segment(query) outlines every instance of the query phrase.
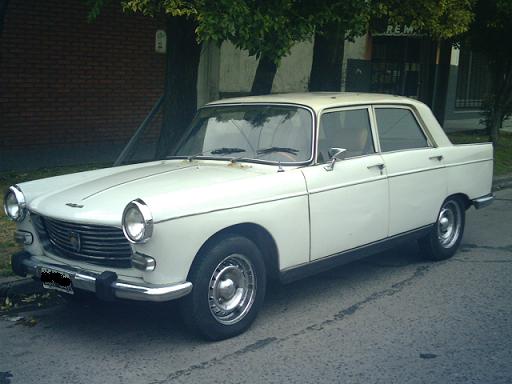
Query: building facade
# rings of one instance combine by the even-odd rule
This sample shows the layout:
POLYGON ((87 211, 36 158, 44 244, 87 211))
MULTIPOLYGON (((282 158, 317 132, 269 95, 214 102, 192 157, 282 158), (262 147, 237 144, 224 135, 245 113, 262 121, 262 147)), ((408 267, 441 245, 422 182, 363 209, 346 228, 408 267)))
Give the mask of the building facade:
POLYGON ((163 91, 165 56, 155 52, 155 31, 163 27, 159 20, 135 15, 125 15, 116 2, 110 2, 94 22, 87 22, 88 8, 83 0, 59 0, 10 0, 8 6, 0 41, 0 168, 5 169, 25 166, 30 167, 98 160, 110 161, 115 154, 110 153, 112 146, 119 146, 126 142, 163 91))
MULTIPOLYGON (((93 23, 87 21, 88 8, 82 0, 56 1, 10 0, 0 41, 0 170, 88 162, 109 162, 113 160, 162 94, 165 69, 165 56, 161 51, 163 20, 123 13, 119 4, 110 3, 93 23)), ((364 36, 352 42, 346 42, 341 91, 391 93, 417 98, 431 106, 442 123, 449 128, 476 128, 486 84, 485 60, 465 49, 459 50, 445 44, 439 44, 407 27, 389 26, 383 33, 364 36)), ((215 99, 249 94, 258 60, 225 41, 220 47, 211 43, 202 47, 198 81, 198 106, 215 99)), ((289 55, 281 60, 271 92, 288 92, 307 91, 312 61, 313 40, 297 43, 289 55)), ((150 130, 153 138, 158 135, 158 118, 150 130)))

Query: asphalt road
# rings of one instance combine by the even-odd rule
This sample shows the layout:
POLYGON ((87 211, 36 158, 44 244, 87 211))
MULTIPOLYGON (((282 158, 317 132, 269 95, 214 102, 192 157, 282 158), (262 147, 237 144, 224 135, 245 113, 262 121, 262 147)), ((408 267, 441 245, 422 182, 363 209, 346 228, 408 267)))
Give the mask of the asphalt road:
POLYGON ((36 320, 38 324, 29 327, 2 319, 0 323, 0 383, 225 383, 282 382, 305 383, 512 383, 512 189, 497 192, 497 202, 484 210, 468 212, 466 231, 461 249, 451 260, 435 263, 423 262, 414 243, 290 285, 271 287, 262 313, 249 332, 236 338, 216 343, 206 343, 187 334, 180 322, 173 305, 135 304, 55 305, 22 314, 36 320))

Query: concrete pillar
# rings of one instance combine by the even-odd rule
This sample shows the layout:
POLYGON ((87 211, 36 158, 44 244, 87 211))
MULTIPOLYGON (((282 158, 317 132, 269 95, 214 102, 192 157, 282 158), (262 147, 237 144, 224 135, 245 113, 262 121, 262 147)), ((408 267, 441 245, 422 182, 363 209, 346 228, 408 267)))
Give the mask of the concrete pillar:
POLYGON ((211 101, 219 99, 219 87, 220 65, 220 49, 215 43, 206 43, 208 44, 203 44, 201 54, 199 67, 197 84, 198 102, 198 107, 199 107, 211 101))

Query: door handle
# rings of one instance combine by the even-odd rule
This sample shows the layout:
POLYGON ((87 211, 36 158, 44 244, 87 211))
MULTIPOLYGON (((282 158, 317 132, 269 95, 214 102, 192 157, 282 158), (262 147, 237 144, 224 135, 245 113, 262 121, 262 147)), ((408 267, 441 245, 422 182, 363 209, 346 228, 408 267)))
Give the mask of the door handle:
POLYGON ((383 175, 383 170, 385 167, 384 163, 378 163, 376 164, 375 164, 367 166, 367 169, 378 168, 380 172, 380 175, 383 175))
POLYGON ((379 163, 375 164, 367 166, 368 170, 369 169, 377 167, 378 168, 382 171, 385 167, 384 163, 379 163))
POLYGON ((442 155, 438 155, 436 156, 432 156, 428 158, 431 160, 436 160, 441 161, 443 160, 443 156, 442 155))

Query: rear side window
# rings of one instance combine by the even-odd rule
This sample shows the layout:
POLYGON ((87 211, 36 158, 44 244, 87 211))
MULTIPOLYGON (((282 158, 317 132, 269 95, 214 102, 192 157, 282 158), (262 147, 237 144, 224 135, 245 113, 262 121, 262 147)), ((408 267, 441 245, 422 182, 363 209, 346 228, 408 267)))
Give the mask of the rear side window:
POLYGON ((384 152, 408 149, 428 147, 428 142, 413 114, 409 109, 399 108, 376 108, 375 110, 381 149, 384 152))
POLYGON ((329 149, 335 147, 346 149, 346 157, 355 157, 374 153, 374 149, 368 112, 368 109, 347 110, 330 112, 324 113, 321 117, 319 133, 318 152, 318 162, 324 162, 329 160, 329 149))

